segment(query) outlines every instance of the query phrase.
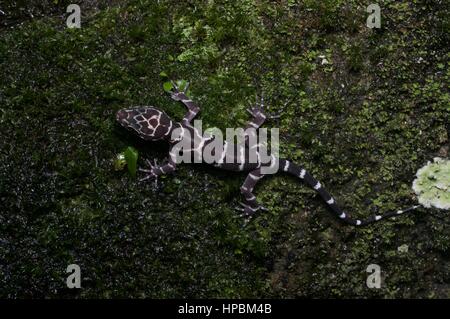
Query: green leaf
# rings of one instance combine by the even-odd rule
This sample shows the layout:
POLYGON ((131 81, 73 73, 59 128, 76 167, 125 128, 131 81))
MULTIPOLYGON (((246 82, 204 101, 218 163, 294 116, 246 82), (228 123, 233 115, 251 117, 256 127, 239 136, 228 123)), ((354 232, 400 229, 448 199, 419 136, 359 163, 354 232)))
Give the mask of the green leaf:
POLYGON ((160 77, 168 78, 168 76, 166 72, 162 71, 162 73, 161 71, 159 75, 162 76, 160 77))
POLYGON ((184 91, 186 87, 188 82, 185 80, 177 80, 176 83, 180 91, 184 91))
POLYGON ((123 152, 127 164, 128 170, 131 176, 134 177, 136 176, 137 166, 138 155, 138 151, 134 148, 130 146, 123 152))
POLYGON ((165 82, 163 85, 163 89, 167 92, 171 92, 173 88, 173 84, 169 81, 165 82))

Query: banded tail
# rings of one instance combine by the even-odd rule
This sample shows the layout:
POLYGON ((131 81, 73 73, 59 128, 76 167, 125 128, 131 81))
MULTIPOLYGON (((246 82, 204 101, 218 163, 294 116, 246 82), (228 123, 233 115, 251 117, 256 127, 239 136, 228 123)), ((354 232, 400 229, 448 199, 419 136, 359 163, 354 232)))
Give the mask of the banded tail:
POLYGON ((312 188, 316 190, 329 207, 337 216, 341 220, 346 223, 355 226, 363 226, 374 223, 387 218, 401 215, 421 207, 421 205, 415 205, 405 209, 396 211, 388 212, 382 215, 375 215, 363 220, 352 218, 338 206, 334 198, 322 187, 321 183, 317 180, 308 172, 303 168, 285 159, 279 159, 279 170, 290 173, 292 175, 298 177, 303 180, 312 188))

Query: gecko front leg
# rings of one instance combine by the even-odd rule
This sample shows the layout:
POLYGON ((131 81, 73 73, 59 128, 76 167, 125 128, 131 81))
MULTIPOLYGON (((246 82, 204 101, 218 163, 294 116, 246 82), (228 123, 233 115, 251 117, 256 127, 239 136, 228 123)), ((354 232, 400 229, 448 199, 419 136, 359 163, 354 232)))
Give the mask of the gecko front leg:
POLYGON ((189 83, 187 83, 186 88, 185 86, 184 91, 180 91, 178 86, 173 82, 172 83, 172 84, 174 88, 173 92, 171 94, 171 98, 176 101, 180 101, 187 107, 188 111, 185 115, 183 119, 183 123, 188 124, 194 119, 199 112, 200 111, 200 107, 195 104, 195 103, 184 93, 188 91, 189 83))
POLYGON ((252 107, 246 110, 251 114, 252 118, 247 124, 244 128, 245 144, 250 147, 249 142, 250 137, 255 138, 257 137, 256 131, 262 126, 267 119, 275 119, 280 118, 280 115, 286 106, 288 102, 284 104, 279 114, 273 114, 265 115, 265 109, 264 98, 262 95, 260 101, 256 101, 255 106, 252 107))
POLYGON ((147 175, 138 181, 146 181, 144 180, 154 179, 156 184, 159 176, 165 174, 173 172, 176 170, 176 160, 174 154, 171 149, 169 153, 169 159, 167 164, 162 165, 158 165, 156 158, 153 163, 153 164, 149 161, 151 160, 146 160, 147 164, 149 165, 150 169, 146 169, 140 168, 138 169, 146 174, 147 175))

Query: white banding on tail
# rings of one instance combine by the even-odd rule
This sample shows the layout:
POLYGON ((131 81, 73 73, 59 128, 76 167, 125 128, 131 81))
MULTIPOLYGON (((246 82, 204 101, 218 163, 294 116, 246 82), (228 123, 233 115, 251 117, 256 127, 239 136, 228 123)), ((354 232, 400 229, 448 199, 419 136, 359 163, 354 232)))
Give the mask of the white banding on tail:
POLYGON ((250 125, 253 127, 257 129, 259 126, 253 122, 250 121, 249 124, 250 125))
POLYGON ((288 162, 290 161, 286 161, 285 165, 283 170, 286 172, 288 171, 290 163, 288 162))
POLYGON ((218 162, 216 163, 220 164, 223 164, 226 156, 227 152, 228 145, 226 141, 224 143, 224 148, 223 148, 221 156, 218 162))
POLYGON ((239 159, 240 163, 239 165, 239 169, 241 172, 244 168, 245 162, 245 150, 244 148, 240 148, 240 154, 241 152, 239 159))
POLYGON ((261 159, 260 153, 257 151, 256 151, 257 163, 258 163, 257 168, 261 167, 262 164, 261 159))
POLYGON ((269 170, 270 170, 274 169, 277 164, 277 157, 276 159, 275 155, 272 154, 271 157, 271 165, 269 166, 269 170))
POLYGON ((335 202, 333 198, 332 198, 329 200, 325 202, 330 205, 334 203, 335 202))
POLYGON ((322 183, 318 182, 317 183, 314 187, 315 190, 319 190, 321 188, 321 184, 322 183))
POLYGON ((339 217, 339 218, 344 219, 346 218, 346 215, 344 211, 339 217))
POLYGON ((299 175, 300 178, 303 179, 306 173, 306 170, 304 169, 302 169, 299 175))

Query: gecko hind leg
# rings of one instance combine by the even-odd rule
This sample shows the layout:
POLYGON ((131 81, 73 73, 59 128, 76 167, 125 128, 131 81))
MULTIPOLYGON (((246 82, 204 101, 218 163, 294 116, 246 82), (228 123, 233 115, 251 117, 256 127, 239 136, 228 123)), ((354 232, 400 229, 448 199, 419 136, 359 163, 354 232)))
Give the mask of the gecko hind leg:
POLYGON ((243 207, 238 207, 235 209, 242 212, 241 217, 251 218, 258 210, 263 210, 267 211, 267 209, 263 206, 258 203, 254 194, 252 193, 254 188, 259 180, 265 176, 261 172, 261 168, 257 168, 249 173, 243 184, 240 189, 242 194, 245 198, 245 202, 239 204, 243 207))
POLYGON ((262 93, 258 102, 258 96, 256 99, 255 105, 247 109, 252 117, 250 121, 246 125, 244 128, 245 145, 249 146, 249 141, 252 137, 253 140, 257 139, 257 135, 256 131, 264 124, 267 119, 279 119, 284 110, 289 102, 288 100, 282 107, 277 114, 265 114, 266 108, 264 102, 264 97, 262 93))
POLYGON ((255 105, 247 109, 247 113, 248 112, 251 114, 252 118, 247 124, 244 129, 245 130, 251 128, 258 129, 265 121, 267 117, 264 113, 265 106, 264 105, 264 98, 262 94, 259 102, 257 97, 257 100, 255 103, 255 105))
POLYGON ((244 128, 244 133, 245 145, 249 146, 250 141, 256 141, 258 136, 257 131, 263 124, 267 117, 264 113, 264 99, 262 95, 259 102, 257 97, 255 105, 247 109, 252 117, 247 123, 244 128))

